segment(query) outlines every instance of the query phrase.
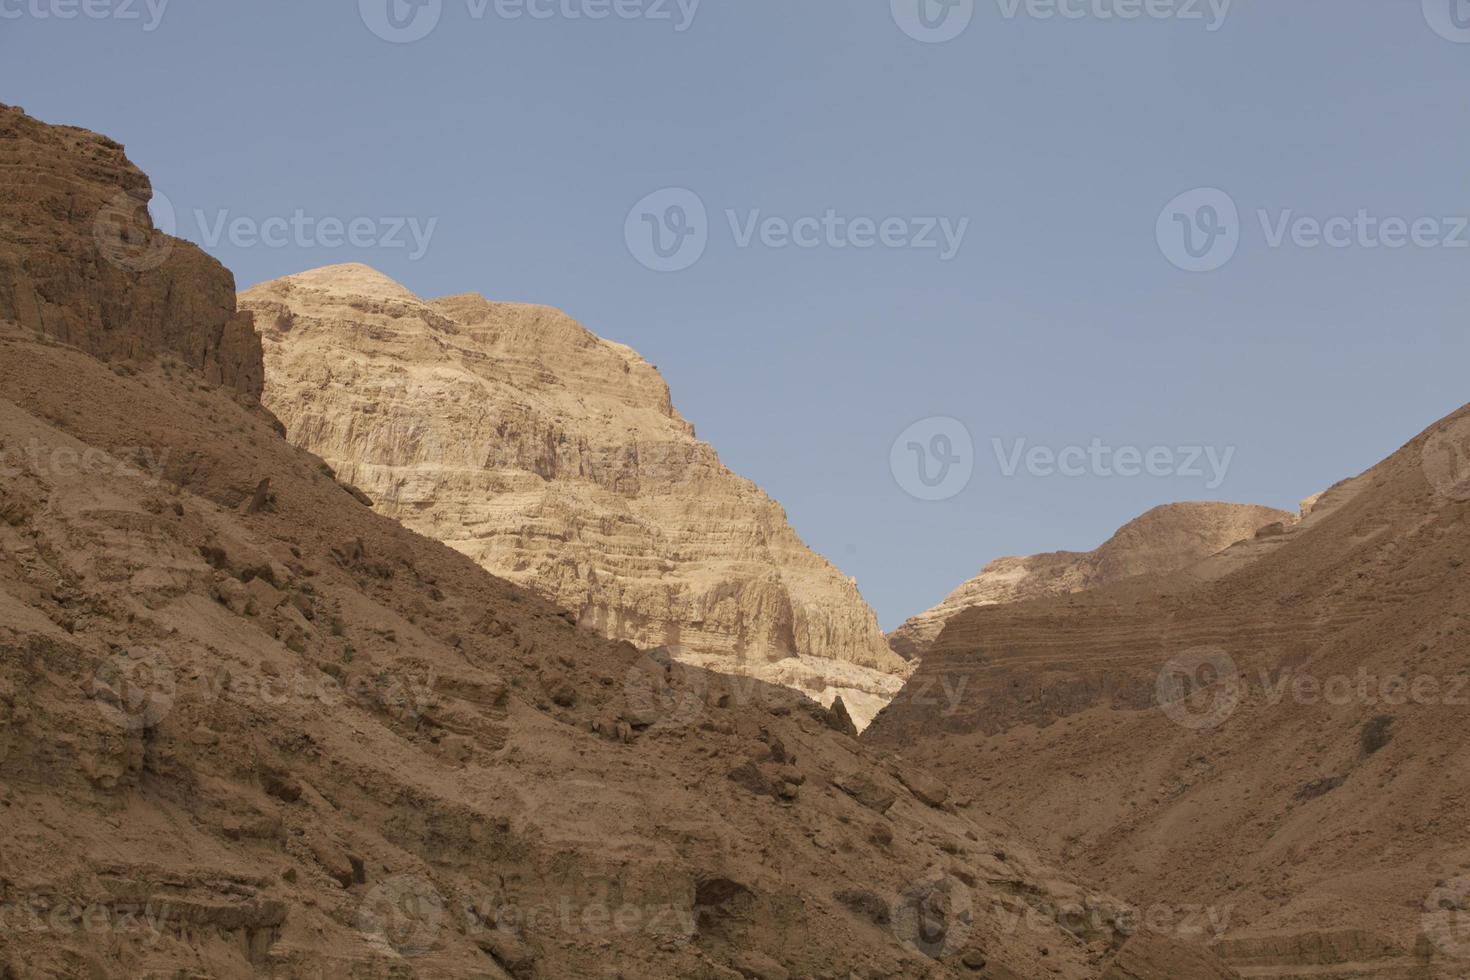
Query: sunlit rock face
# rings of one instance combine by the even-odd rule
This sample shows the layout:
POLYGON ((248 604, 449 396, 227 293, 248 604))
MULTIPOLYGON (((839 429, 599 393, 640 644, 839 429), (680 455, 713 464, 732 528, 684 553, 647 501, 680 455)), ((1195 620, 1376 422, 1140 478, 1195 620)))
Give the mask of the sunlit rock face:
POLYGON ((255 314, 267 362, 266 404, 282 419, 293 442, 321 456, 383 512, 568 609, 582 625, 642 647, 667 647, 688 660, 797 687, 827 703, 840 694, 861 727, 898 688, 907 665, 888 649, 874 616, 853 582, 803 544, 778 506, 754 484, 729 471, 676 410, 659 372, 631 349, 596 336, 556 309, 489 301, 474 293, 426 302, 367 266, 343 264, 262 284, 240 295, 240 307, 255 314))

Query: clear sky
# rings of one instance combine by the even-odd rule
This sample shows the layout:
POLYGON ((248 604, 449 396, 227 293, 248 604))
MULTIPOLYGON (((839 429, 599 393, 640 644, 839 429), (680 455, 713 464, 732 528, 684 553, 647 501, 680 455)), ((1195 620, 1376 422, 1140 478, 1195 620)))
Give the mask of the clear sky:
POLYGON ((366 261, 425 296, 466 291, 563 307, 599 334, 632 345, 663 371, 680 409, 731 465, 782 501, 801 536, 858 581, 886 628, 925 608, 997 555, 1092 547, 1148 506, 1179 499, 1226 499, 1284 506, 1367 467, 1470 398, 1470 230, 1470 1, 1450 0, 1144 0, 872 0, 419 0, 170 0, 0 0, 0 98, 45 120, 95 128, 121 141, 174 209, 178 233, 206 245, 245 285, 330 262, 366 261), (353 242, 327 220, 358 221, 353 242))

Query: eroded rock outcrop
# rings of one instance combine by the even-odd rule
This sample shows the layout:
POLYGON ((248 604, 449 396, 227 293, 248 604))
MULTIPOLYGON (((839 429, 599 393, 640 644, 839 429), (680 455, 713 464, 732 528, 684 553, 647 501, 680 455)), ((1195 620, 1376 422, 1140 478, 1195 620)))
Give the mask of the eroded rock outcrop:
POLYGON ((946 621, 965 609, 1079 592, 1132 576, 1163 573, 1184 568, 1253 536, 1263 529, 1277 523, 1287 525, 1297 520, 1292 514, 1263 506, 1189 501, 1156 507, 1124 526, 1102 546, 1090 552, 1058 552, 1022 557, 1002 557, 986 565, 979 575, 956 588, 940 604, 906 621, 889 635, 891 649, 907 659, 920 658, 940 634, 946 621))
POLYGON ((240 306, 255 313, 267 364, 266 404, 284 421, 291 441, 325 458, 343 480, 365 490, 379 511, 459 550, 484 567, 569 609, 579 624, 645 648, 666 647, 689 662, 793 686, 829 704, 840 693, 860 728, 898 688, 906 665, 887 649, 875 618, 853 582, 807 548, 790 527, 781 508, 752 483, 730 472, 673 407, 668 387, 655 369, 628 347, 600 339, 557 310, 462 295, 426 302, 367 266, 343 264, 259 285, 240 295, 240 306))
POLYGON ((45 125, 16 108, 0 105, 0 165, 5 191, 0 196, 0 317, 106 360, 146 361, 168 353, 203 374, 206 380, 258 399, 262 383, 260 348, 248 314, 236 312, 233 275, 196 246, 155 229, 147 207, 154 194, 149 179, 126 159, 122 145, 86 130, 45 125))

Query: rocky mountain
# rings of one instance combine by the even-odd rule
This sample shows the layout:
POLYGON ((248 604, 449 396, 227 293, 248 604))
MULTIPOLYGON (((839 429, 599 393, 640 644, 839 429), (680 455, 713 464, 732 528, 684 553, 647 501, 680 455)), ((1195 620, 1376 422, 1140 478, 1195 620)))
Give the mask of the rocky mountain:
POLYGON ((1267 507, 1207 502, 1188 502, 1158 506, 1127 524, 1091 553, 1058 552, 1022 557, 1004 557, 988 563, 977 576, 956 588, 940 604, 909 619, 888 635, 891 648, 906 659, 920 658, 939 635, 946 621, 964 609, 1079 592, 1132 576, 1163 573, 1182 569, 1259 533, 1264 527, 1295 522, 1295 515, 1267 507))
POLYGON ((1014 822, 1042 849, 1062 856, 1069 871, 1177 915, 1188 909, 1215 918, 1214 947, 1245 976, 1459 979, 1470 972, 1465 910, 1470 904, 1470 777, 1461 763, 1470 748, 1465 712, 1470 699, 1470 584, 1463 567, 1470 544, 1470 414, 1468 407, 1424 432, 1384 462, 1310 501, 1303 519, 1243 542, 1180 573, 1122 580, 1087 592, 963 611, 950 620, 903 691, 864 735, 873 748, 900 750, 995 816, 1014 822))
MULTIPOLYGON (((289 444, 246 382, 262 371, 245 353, 234 376, 180 340, 197 328, 141 317, 108 320, 106 342, 48 335, 30 321, 0 320, 0 977, 259 977, 778 980, 1231 976, 1208 953, 1136 925, 1126 905, 1053 872, 1003 827, 912 765, 877 754, 842 732, 834 713, 793 691, 684 666, 573 626, 564 611, 363 505, 317 458, 289 444)), ((103 201, 139 179, 115 144, 48 127, 0 106, 0 156, 33 161, 7 185, 31 206, 8 211, 0 247, 17 269, 50 262, 46 297, 75 296, 81 308, 53 307, 85 324, 97 309, 141 310, 153 293, 217 295, 197 324, 231 322, 233 297, 203 289, 184 265, 154 277, 96 275, 93 217, 75 201, 103 201)))
POLYGON ((258 397, 262 385, 260 347, 249 316, 235 312, 233 276, 196 246, 155 230, 147 208, 153 192, 148 178, 125 159, 122 147, 111 139, 80 129, 44 125, 18 110, 0 107, 0 173, 4 174, 5 193, 0 196, 0 318, 102 358, 137 361, 167 353, 198 372, 211 383, 258 397))
POLYGON ((874 616, 853 582, 802 544, 777 505, 754 484, 730 472, 673 407, 668 388, 655 369, 628 347, 599 338, 556 309, 491 301, 472 294, 427 301, 364 265, 328 267, 256 286, 240 296, 240 308, 254 313, 266 354, 265 404, 282 419, 292 442, 324 458, 344 480, 364 490, 380 512, 453 547, 482 566, 568 609, 578 624, 644 648, 666 647, 682 660, 796 687, 829 704, 839 695, 860 727, 897 691, 907 667, 886 646, 874 616))

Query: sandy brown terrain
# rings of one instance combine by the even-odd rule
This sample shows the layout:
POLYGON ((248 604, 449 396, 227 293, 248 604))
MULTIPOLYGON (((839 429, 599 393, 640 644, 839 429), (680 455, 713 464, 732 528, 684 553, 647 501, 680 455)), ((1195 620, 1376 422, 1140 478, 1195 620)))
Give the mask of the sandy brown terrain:
POLYGON ((1272 528, 1180 574, 1132 579, 1077 595, 965 611, 950 621, 906 689, 868 731, 867 741, 930 765, 957 793, 973 795, 987 813, 1007 819, 1087 881, 1102 881, 1135 901, 1214 911, 1218 950, 1247 977, 1470 977, 1466 894, 1470 892, 1470 779, 1465 768, 1470 694, 1467 484, 1469 408, 1431 427, 1382 464, 1315 499, 1301 524, 1272 528))
POLYGON ((0 265, 7 304, 0 333, 0 961, 2 977, 223 977, 751 978, 755 979, 1232 977, 1207 953, 1137 924, 1126 905, 1054 872, 971 799, 853 739, 828 709, 789 690, 691 668, 577 627, 562 610, 370 509, 316 457, 291 445, 258 400, 260 365, 240 333, 227 271, 156 233, 138 208, 123 235, 96 216, 119 189, 145 200, 149 185, 109 139, 47 126, 0 106, 0 265), (137 250, 166 249, 188 261, 141 268, 137 250))
POLYGON ((1021 557, 1002 557, 987 564, 978 575, 957 587, 938 605, 905 621, 887 637, 892 650, 907 659, 920 659, 939 636, 947 621, 965 609, 1062 595, 1088 590, 1130 577, 1182 570, 1239 542, 1254 537, 1263 527, 1294 523, 1297 516, 1268 507, 1208 502, 1188 502, 1157 506, 1119 529, 1108 541, 1090 552, 1057 552, 1021 557))
POLYGON ((598 337, 557 309, 491 301, 473 293, 426 302, 368 266, 342 264, 261 284, 240 295, 240 306, 254 313, 266 354, 265 404, 285 423, 290 441, 319 455, 370 498, 377 509, 570 611, 578 624, 643 647, 665 646, 683 661, 795 687, 829 705, 839 696, 860 728, 898 691, 908 667, 887 648, 874 614, 852 581, 801 542, 782 509, 754 484, 732 473, 675 408, 667 385, 654 367, 628 347, 598 337))

